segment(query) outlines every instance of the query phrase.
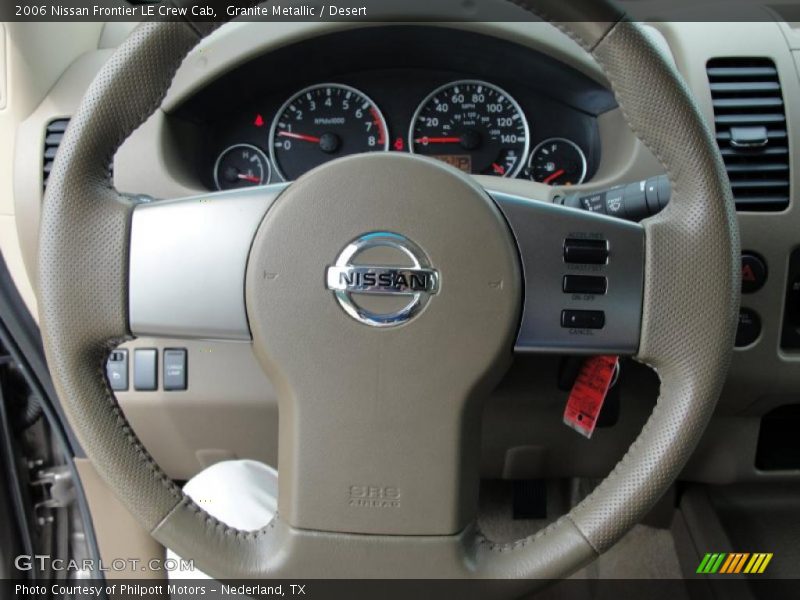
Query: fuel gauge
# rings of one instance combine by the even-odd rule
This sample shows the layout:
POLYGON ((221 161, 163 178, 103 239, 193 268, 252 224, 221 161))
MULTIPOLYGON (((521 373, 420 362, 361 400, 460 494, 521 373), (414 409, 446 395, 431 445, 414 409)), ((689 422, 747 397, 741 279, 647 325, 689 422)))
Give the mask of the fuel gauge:
POLYGON ((528 163, 528 171, 530 179, 550 185, 576 185, 583 182, 587 171, 587 164, 585 155, 579 146, 570 140, 563 138, 550 138, 537 145, 531 153, 528 163))
POLYGON ((264 185, 269 183, 271 172, 270 163, 265 153, 255 146, 248 144, 236 144, 224 150, 217 159, 214 170, 214 180, 218 190, 225 190, 264 185))

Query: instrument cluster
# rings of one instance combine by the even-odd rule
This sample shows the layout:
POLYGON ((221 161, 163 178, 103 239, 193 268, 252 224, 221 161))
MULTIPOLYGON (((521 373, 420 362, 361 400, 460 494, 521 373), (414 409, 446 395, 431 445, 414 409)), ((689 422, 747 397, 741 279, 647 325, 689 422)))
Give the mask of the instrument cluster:
POLYGON ((467 173, 532 180, 552 185, 567 186, 590 180, 599 166, 601 146, 598 117, 617 106, 609 89, 560 61, 517 43, 477 33, 441 27, 383 26, 332 33, 281 47, 243 63, 199 90, 173 113, 174 147, 185 149, 179 154, 185 168, 208 190, 225 190, 294 180, 319 165, 344 156, 368 152, 407 152, 439 159, 467 173))
POLYGON ((508 177, 522 177, 552 185, 572 185, 582 183, 587 176, 587 157, 580 143, 565 137, 550 137, 531 144, 531 124, 520 104, 512 95, 497 85, 486 81, 469 79, 451 81, 433 90, 416 106, 406 132, 391 132, 380 106, 365 91, 340 83, 324 83, 311 85, 292 94, 276 112, 267 131, 265 117, 260 112, 253 115, 252 126, 266 129, 260 144, 247 140, 222 148, 214 161, 213 179, 216 189, 223 190, 294 180, 306 172, 328 161, 353 154, 370 152, 405 151, 441 160, 467 173, 508 177), (389 139, 392 133, 403 134, 397 136, 392 144, 389 139))

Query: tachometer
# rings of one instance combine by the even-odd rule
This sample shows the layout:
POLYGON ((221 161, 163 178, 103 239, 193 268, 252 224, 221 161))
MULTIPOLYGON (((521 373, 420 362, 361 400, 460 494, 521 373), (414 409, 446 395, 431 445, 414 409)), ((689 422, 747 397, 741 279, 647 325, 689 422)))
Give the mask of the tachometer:
POLYGON ((529 126, 521 107, 509 94, 497 86, 481 81, 464 80, 451 83, 434 90, 419 106, 412 120, 409 135, 409 147, 413 153, 425 155, 442 160, 468 173, 515 177, 522 168, 529 149, 529 126))
POLYGON ((315 167, 335 158, 353 154, 388 150, 389 138, 386 122, 377 105, 363 93, 351 87, 339 84, 320 84, 302 90, 290 98, 279 111, 272 124, 269 141, 270 153, 275 169, 284 180, 293 180, 315 167))

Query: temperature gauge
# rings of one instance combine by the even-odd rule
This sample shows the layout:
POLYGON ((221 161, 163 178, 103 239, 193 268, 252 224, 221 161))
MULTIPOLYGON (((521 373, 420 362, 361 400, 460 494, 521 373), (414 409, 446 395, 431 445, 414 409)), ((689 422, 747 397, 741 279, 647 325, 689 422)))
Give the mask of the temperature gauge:
POLYGON ((236 189, 264 185, 269 183, 271 172, 269 160, 263 151, 251 144, 238 144, 225 149, 217 159, 214 170, 214 181, 217 189, 222 190, 236 189))
POLYGON ((528 163, 529 176, 532 180, 550 185, 576 185, 583 182, 587 171, 587 164, 585 155, 579 146, 570 140, 563 138, 550 138, 537 145, 531 153, 528 163))

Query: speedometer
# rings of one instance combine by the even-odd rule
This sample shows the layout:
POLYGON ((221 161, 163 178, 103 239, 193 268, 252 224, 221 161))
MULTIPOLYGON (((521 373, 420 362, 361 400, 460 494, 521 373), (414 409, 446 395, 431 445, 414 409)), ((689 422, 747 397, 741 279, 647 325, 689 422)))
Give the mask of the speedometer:
POLYGON ((437 158, 469 173, 513 177, 517 175, 523 167, 529 148, 529 126, 521 107, 508 93, 495 85, 480 81, 467 80, 450 83, 435 90, 420 104, 412 120, 409 135, 409 147, 413 153, 437 158))
POLYGON ((284 180, 293 180, 313 168, 336 158, 359 153, 388 150, 389 141, 386 121, 376 104, 363 93, 351 87, 339 84, 319 84, 300 91, 290 98, 280 109, 272 124, 269 143, 270 155, 275 169, 284 180))

